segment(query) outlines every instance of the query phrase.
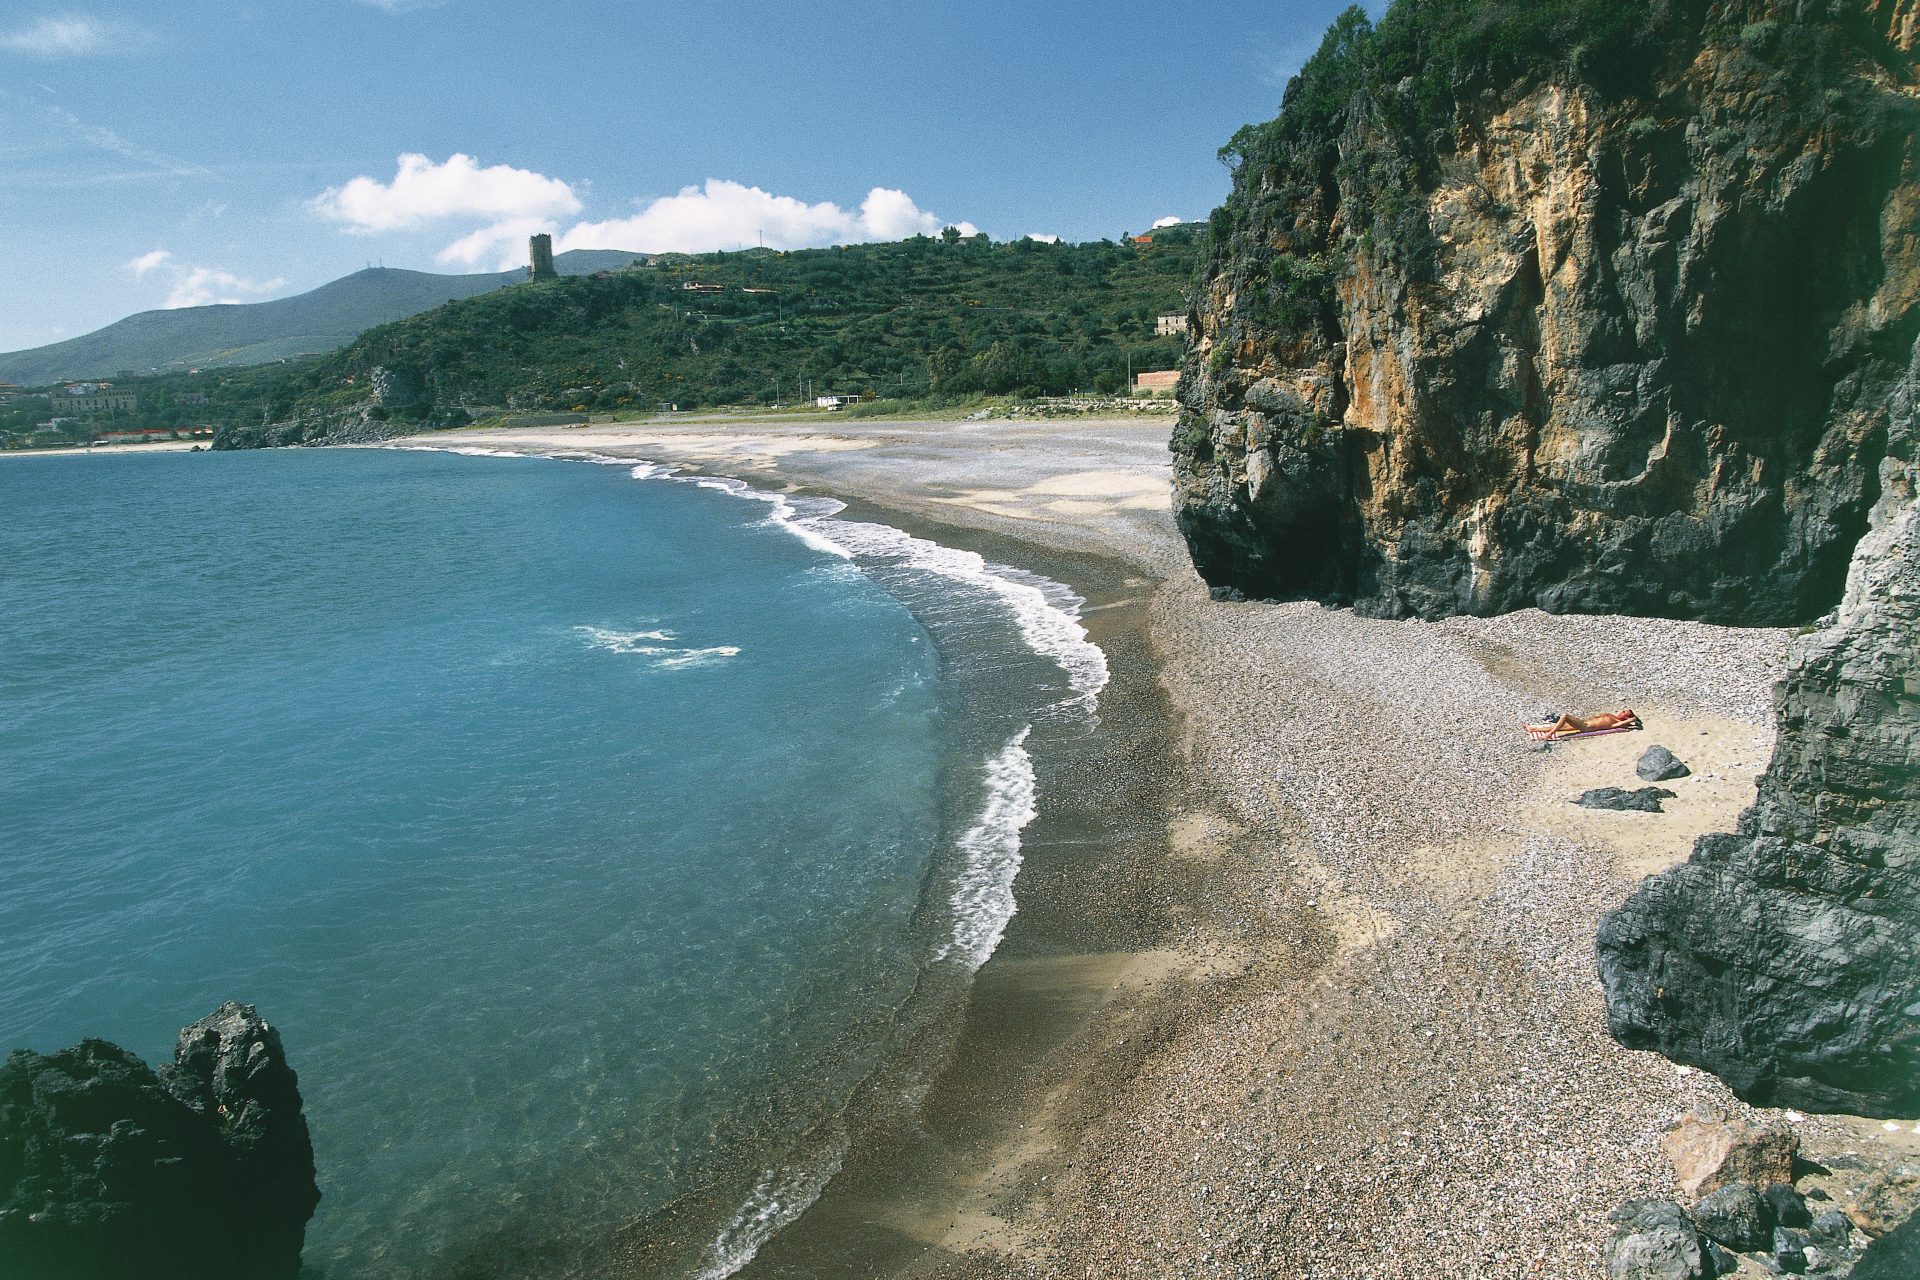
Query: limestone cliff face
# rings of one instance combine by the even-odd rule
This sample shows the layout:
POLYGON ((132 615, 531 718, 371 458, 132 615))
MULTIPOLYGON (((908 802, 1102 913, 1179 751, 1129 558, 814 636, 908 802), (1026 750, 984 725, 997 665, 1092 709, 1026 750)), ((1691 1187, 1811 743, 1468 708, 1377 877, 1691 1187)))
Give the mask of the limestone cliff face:
POLYGON ((1913 47, 1916 3, 1673 3, 1641 7, 1662 22, 1658 41, 1607 78, 1582 76, 1579 53, 1520 72, 1459 71, 1437 109, 1414 80, 1360 84, 1317 141, 1280 121, 1240 143, 1233 196, 1216 216, 1174 443, 1177 514, 1201 575, 1217 587, 1257 597, 1321 597, 1390 616, 1517 610, 1616 611, 1750 624, 1808 622, 1836 603, 1878 489, 1893 396, 1920 323, 1920 184, 1913 47))
POLYGON ((1920 426, 1920 350, 1894 400, 1893 433, 1869 534, 1860 542, 1835 626, 1797 641, 1791 670, 1777 691, 1779 737, 1756 803, 1741 819, 1739 834, 1703 836, 1688 862, 1648 881, 1603 923, 1596 948, 1613 1031, 1622 1041, 1715 1071, 1753 1102, 1880 1115, 1920 1114, 1920 426))

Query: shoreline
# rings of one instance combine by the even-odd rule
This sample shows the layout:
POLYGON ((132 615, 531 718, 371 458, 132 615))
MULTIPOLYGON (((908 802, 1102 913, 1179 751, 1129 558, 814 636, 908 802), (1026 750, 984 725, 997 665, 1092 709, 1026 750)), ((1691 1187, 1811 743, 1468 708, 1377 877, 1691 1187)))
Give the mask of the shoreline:
POLYGON ((1190 572, 1165 504, 1163 420, 1060 424, 847 423, 841 434, 750 425, 448 432, 409 443, 621 454, 839 499, 907 531, 1060 579, 1089 600, 1083 620, 1110 658, 1098 745, 1043 765, 1041 815, 1029 829, 1014 921, 978 980, 955 1049, 917 1114, 856 1151, 816 1204, 766 1246, 741 1276, 1289 1275, 1600 1275, 1607 1212, 1623 1198, 1672 1193, 1658 1135, 1685 1110, 1788 1119, 1810 1151, 1913 1155, 1916 1139, 1855 1120, 1746 1109, 1714 1078, 1620 1047, 1608 1037, 1590 954, 1595 923, 1645 874, 1685 857, 1696 834, 1731 829, 1771 748, 1770 684, 1782 665, 1786 634, 1651 620, 1517 614, 1431 623, 1374 621, 1318 606, 1214 603, 1190 572), (1632 785, 1632 757, 1658 741, 1697 765, 1665 815, 1595 814, 1569 804, 1587 786, 1632 785), (1621 704, 1640 708, 1649 732, 1531 753, 1515 723, 1544 709, 1621 704))
POLYGON ((61 447, 0 450, 0 458, 33 458, 82 456, 93 457, 192 452, 196 449, 202 452, 210 452, 211 441, 202 439, 195 441, 177 440, 116 444, 97 447, 61 447))

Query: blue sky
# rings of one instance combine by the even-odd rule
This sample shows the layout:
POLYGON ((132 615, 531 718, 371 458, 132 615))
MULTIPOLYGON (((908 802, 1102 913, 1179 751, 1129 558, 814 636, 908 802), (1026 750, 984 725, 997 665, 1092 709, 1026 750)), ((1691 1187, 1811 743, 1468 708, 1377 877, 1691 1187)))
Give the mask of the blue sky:
POLYGON ((120 4, 12 2, 0 10, 0 230, 13 250, 0 289, 0 351, 74 337, 141 309, 215 301, 257 301, 304 291, 373 262, 432 271, 493 270, 521 257, 530 230, 552 230, 563 247, 693 250, 764 242, 785 247, 900 236, 949 223, 970 224, 1000 240, 1033 233, 1083 241, 1143 230, 1160 217, 1203 218, 1227 191, 1216 150, 1240 124, 1273 115, 1285 82, 1344 3, 1339 0, 1258 3, 785 0, 640 0, 514 5, 488 0, 197 0, 120 4))

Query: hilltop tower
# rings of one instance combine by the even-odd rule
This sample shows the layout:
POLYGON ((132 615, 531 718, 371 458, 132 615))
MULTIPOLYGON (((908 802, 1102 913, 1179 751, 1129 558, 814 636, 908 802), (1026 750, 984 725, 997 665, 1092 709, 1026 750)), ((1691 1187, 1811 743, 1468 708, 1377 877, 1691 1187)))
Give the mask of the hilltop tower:
POLYGON ((556 279, 558 274, 554 264, 551 235, 544 233, 533 235, 530 239, 530 254, 529 279, 534 281, 556 279))

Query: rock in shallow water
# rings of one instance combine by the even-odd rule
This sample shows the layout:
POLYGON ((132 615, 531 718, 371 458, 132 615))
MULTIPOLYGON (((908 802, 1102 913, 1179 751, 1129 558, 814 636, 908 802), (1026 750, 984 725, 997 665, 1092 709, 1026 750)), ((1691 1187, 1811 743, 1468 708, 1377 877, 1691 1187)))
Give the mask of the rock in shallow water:
POLYGON ((296 1075, 287 1064, 278 1033, 249 1007, 230 1003, 181 1032, 174 1063, 155 1070, 130 1053, 105 1041, 91 1040, 48 1056, 17 1050, 0 1067, 0 1275, 64 1280, 286 1280, 298 1274, 305 1227, 320 1199, 296 1075))

